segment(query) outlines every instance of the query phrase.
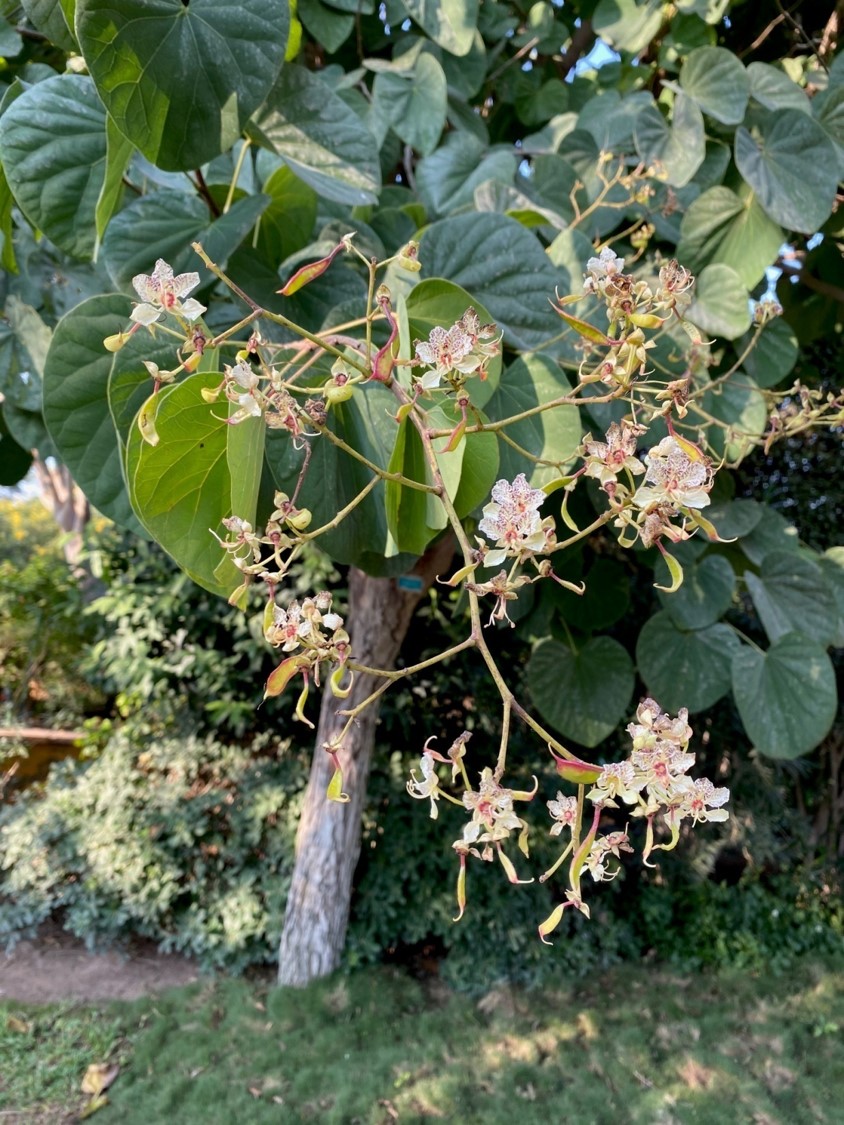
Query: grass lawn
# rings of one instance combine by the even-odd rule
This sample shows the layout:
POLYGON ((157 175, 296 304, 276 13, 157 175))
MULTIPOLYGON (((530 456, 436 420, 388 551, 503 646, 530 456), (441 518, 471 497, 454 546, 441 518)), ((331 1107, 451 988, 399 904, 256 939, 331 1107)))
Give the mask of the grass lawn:
POLYGON ((839 1125, 844 1119, 844 972, 813 962, 784 977, 719 974, 680 975, 641 966, 616 969, 590 981, 564 981, 553 991, 531 993, 502 988, 477 1001, 385 969, 335 977, 303 991, 272 990, 242 981, 212 980, 128 1005, 29 1009, 0 1003, 0 1125, 56 1125, 77 1120, 87 1101, 78 1086, 89 1063, 119 1062, 121 1071, 93 1120, 100 1125, 256 1125, 313 1121, 369 1125, 438 1121, 485 1125, 547 1125, 559 1122, 728 1125, 798 1125, 817 1122, 839 1125))

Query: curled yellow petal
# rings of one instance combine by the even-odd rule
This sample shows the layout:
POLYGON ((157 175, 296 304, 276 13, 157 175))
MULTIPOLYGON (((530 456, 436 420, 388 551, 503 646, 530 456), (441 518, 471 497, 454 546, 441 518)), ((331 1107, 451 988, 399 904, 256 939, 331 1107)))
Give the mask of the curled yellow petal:
POLYGON ((347 683, 344 687, 342 681, 345 670, 345 665, 339 665, 331 675, 329 682, 331 691, 335 697, 343 699, 347 698, 351 692, 354 680, 354 672, 350 670, 347 683))
POLYGON ((670 586, 665 586, 655 583, 654 588, 668 593, 672 593, 679 589, 683 582, 684 574, 681 564, 663 548, 657 543, 670 574, 672 582, 670 586))
POLYGON ((120 350, 125 344, 129 338, 129 334, 121 332, 107 337, 103 341, 103 345, 107 351, 114 353, 120 350))
POLYGON ((314 729, 314 724, 308 719, 304 713, 304 707, 308 697, 309 691, 309 685, 306 677, 304 685, 299 697, 294 713, 294 717, 312 729, 314 729))
POLYGON ((248 596, 249 584, 244 582, 234 590, 228 599, 228 604, 245 611, 248 605, 248 596))
POLYGON ((441 584, 453 587, 457 586, 465 578, 474 573, 477 564, 470 564, 458 570, 450 579, 441 579, 438 575, 438 580, 441 584))
POLYGON ((546 940, 546 935, 554 931, 561 922, 564 912, 569 903, 562 903, 555 908, 545 921, 540 924, 538 928, 539 935, 542 942, 547 945, 552 945, 553 943, 546 940))
POLYGON ((338 803, 348 803, 351 797, 343 791, 343 776, 342 771, 338 765, 335 770, 326 792, 327 799, 338 803))
POLYGON ((152 446, 156 446, 160 440, 156 430, 155 421, 157 409, 157 397, 154 393, 148 398, 139 411, 137 418, 138 428, 144 441, 152 446))
POLYGON ((533 878, 525 880, 519 879, 515 868, 512 862, 503 850, 499 844, 497 852, 498 857, 507 875, 508 881, 513 884, 529 884, 533 882, 533 878))
POLYGON ((466 857, 461 855, 457 884, 457 893, 458 915, 452 920, 456 922, 460 921, 464 915, 466 903, 466 857))

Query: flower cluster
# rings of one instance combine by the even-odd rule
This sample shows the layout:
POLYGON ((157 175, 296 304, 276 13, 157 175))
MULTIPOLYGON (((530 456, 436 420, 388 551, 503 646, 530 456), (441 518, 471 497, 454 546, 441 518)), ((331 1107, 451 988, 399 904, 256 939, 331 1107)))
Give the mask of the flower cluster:
MULTIPOLYGON (((276 370, 271 368, 266 375, 255 371, 245 358, 240 358, 234 366, 224 366, 224 380, 222 385, 226 398, 238 408, 226 418, 229 424, 237 424, 251 417, 263 417, 268 427, 274 429, 285 429, 296 439, 304 432, 304 419, 301 411, 290 394, 285 388, 276 370)), ((212 398, 219 392, 220 387, 216 392, 212 392, 212 398)))
POLYGON ((619 257, 610 247, 606 246, 601 251, 599 256, 589 258, 586 264, 584 287, 584 292, 605 295, 610 287, 615 284, 615 280, 623 275, 625 260, 619 257))
POLYGON ((465 747, 470 735, 466 731, 455 740, 446 757, 432 750, 427 742, 419 765, 419 775, 412 769, 406 790, 413 798, 430 800, 431 818, 438 819, 437 801, 442 798, 471 812, 471 818, 464 826, 461 835, 452 845, 460 860, 457 894, 459 911, 457 921, 462 916, 465 906, 465 870, 467 857, 471 856, 490 863, 497 855, 511 883, 520 883, 515 867, 502 847, 513 832, 518 833, 518 846, 524 855, 528 856, 528 823, 515 812, 514 803, 531 801, 539 789, 535 778, 532 791, 515 790, 501 785, 498 776, 488 767, 482 770, 477 790, 472 788, 463 762, 465 747), (465 790, 459 799, 442 789, 437 773, 437 762, 452 764, 452 784, 461 778, 465 790))
POLYGON ((479 530, 495 543, 495 550, 489 550, 482 542, 483 564, 487 567, 499 566, 507 557, 521 559, 529 555, 542 553, 547 550, 553 539, 553 518, 542 520, 538 512, 546 497, 544 492, 530 487, 524 474, 520 473, 511 483, 501 479, 492 487, 492 500, 483 509, 483 517, 479 524, 479 530))
MULTIPOLYGON (((660 540, 664 537, 675 543, 690 538, 692 532, 685 528, 688 521, 693 527, 703 526, 715 533, 698 514, 699 510, 709 505, 714 473, 710 461, 695 444, 672 433, 648 451, 638 473, 645 472, 644 481, 631 496, 626 486, 619 481, 610 479, 610 457, 621 458, 625 451, 632 448, 633 437, 621 430, 615 435, 607 433, 607 445, 587 440, 583 447, 586 454, 586 474, 600 479, 618 516, 614 525, 623 531, 629 526, 645 547, 657 546, 664 552, 660 540), (624 503, 628 498, 638 514, 632 515, 624 503), (678 515, 684 517, 682 526, 672 522, 678 515), (611 436, 614 447, 611 451, 611 436)), ((632 473, 637 473, 632 455, 621 464, 632 473)))
POLYGON ((646 864, 655 850, 672 850, 678 842, 681 822, 725 821, 729 815, 723 807, 730 797, 728 788, 717 788, 708 778, 694 779, 687 776, 696 756, 687 750, 692 733, 685 708, 675 718, 663 712, 656 702, 646 697, 638 707, 635 721, 627 727, 633 745, 629 759, 593 768, 586 763, 559 759, 556 767, 561 774, 582 782, 591 777, 592 787, 584 796, 592 805, 591 825, 585 825, 583 788, 577 798, 557 793, 557 799, 546 803, 552 819, 551 836, 569 835, 567 845, 553 866, 540 879, 546 881, 570 855, 567 897, 538 928, 543 941, 559 924, 565 910, 573 906, 588 916, 590 910, 581 897, 581 878, 587 872, 595 882, 609 881, 617 876, 620 867, 610 868, 607 860, 633 850, 626 829, 598 835, 603 810, 627 807, 631 816, 646 819, 646 835, 642 858, 646 864), (655 820, 660 814, 671 835, 668 843, 655 843, 655 820))
POLYGON ((301 646, 312 648, 325 648, 329 640, 323 630, 334 634, 330 641, 335 644, 337 631, 342 629, 343 621, 339 613, 331 613, 331 594, 324 591, 312 597, 306 597, 302 604, 291 602, 285 610, 279 605, 272 604, 272 616, 268 623, 264 625, 263 636, 273 648, 280 648, 282 652, 292 652, 301 646))
POLYGON ((494 324, 482 325, 474 308, 470 307, 456 323, 447 329, 438 326, 430 331, 428 342, 416 341, 415 348, 416 364, 430 369, 420 378, 419 384, 424 391, 438 388, 442 379, 447 379, 456 387, 462 385, 466 376, 477 374, 483 379, 490 359, 499 353, 501 339, 494 324))
POLYGON ((294 715, 309 726, 314 726, 304 715, 304 706, 308 696, 310 680, 320 686, 320 665, 326 663, 335 666, 328 683, 332 694, 344 699, 352 689, 353 671, 346 685, 342 682, 347 663, 351 656, 350 638, 344 627, 343 618, 331 611, 332 597, 329 592, 321 592, 300 602, 294 600, 285 607, 278 606, 271 594, 265 609, 263 626, 264 636, 268 643, 290 654, 270 675, 266 683, 265 698, 279 695, 297 674, 301 673, 304 683, 294 715))
POLYGON ((295 547, 300 540, 298 533, 303 532, 311 522, 310 510, 297 508, 284 492, 277 491, 274 495, 275 507, 269 518, 262 534, 256 531, 250 522, 237 515, 224 518, 221 522, 229 534, 224 540, 212 532, 237 568, 249 579, 260 578, 273 587, 290 562, 290 558, 284 559, 282 553, 295 547))
POLYGON ((646 468, 645 481, 633 496, 633 502, 638 508, 646 509, 659 504, 669 504, 677 508, 702 508, 709 505, 710 499, 708 494, 712 487, 714 475, 709 461, 698 448, 688 441, 681 443, 673 436, 667 436, 648 452, 645 459, 646 468))
POLYGON ((688 724, 688 712, 683 708, 675 718, 665 714, 654 700, 646 697, 637 709, 636 720, 627 727, 634 747, 629 760, 604 766, 587 798, 603 807, 617 807, 616 798, 633 807, 630 815, 647 818, 648 833, 644 856, 645 863, 653 850, 672 850, 679 838, 679 824, 690 818, 694 824, 707 821, 725 821, 729 815, 723 806, 729 798, 729 789, 715 787, 709 779, 692 780, 687 775, 695 760, 695 755, 687 751, 692 732, 688 724), (669 844, 653 844, 653 819, 661 813, 671 832, 669 844))

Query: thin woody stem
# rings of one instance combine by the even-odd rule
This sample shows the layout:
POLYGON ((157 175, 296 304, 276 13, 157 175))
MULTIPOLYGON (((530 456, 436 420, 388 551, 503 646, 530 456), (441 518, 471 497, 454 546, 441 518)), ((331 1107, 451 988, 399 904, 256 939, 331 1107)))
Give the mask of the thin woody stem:
MULTIPOLYGON (((587 400, 577 394, 577 387, 574 392, 554 399, 498 421, 481 423, 467 427, 464 433, 468 434, 478 432, 496 432, 514 424, 560 406, 569 405, 582 406, 612 401, 621 397, 620 391, 626 393, 626 388, 619 388, 605 395, 596 396, 587 400)), ((430 437, 434 439, 445 436, 449 436, 454 431, 446 429, 436 429, 429 431, 430 437)))
POLYGON ((319 433, 326 437, 336 446, 377 474, 380 479, 387 481, 394 481, 408 487, 419 491, 437 493, 437 487, 412 480, 399 473, 392 473, 381 468, 347 443, 326 426, 318 427, 319 433))
POLYGON ((519 718, 550 746, 556 750, 560 756, 572 761, 577 760, 577 756, 570 751, 562 744, 527 711, 514 699, 512 699, 512 708, 519 718))
POLYGON ((401 679, 439 663, 475 645, 475 638, 471 636, 460 643, 425 661, 402 669, 392 670, 381 670, 358 664, 350 659, 347 665, 350 670, 383 678, 383 682, 360 703, 353 708, 340 710, 336 713, 340 716, 346 717, 347 721, 337 739, 341 743, 359 714, 372 704, 396 682, 401 679))
POLYGON ((361 504, 381 480, 378 476, 374 476, 358 494, 328 522, 313 531, 301 534, 300 538, 305 541, 309 541, 315 539, 326 532, 335 528, 356 508, 361 504))
POLYGON ((220 333, 211 340, 207 342, 206 347, 215 347, 226 341, 241 329, 247 327, 261 315, 258 311, 254 310, 230 328, 220 333))
MULTIPOLYGON (((399 669, 388 670, 375 668, 360 664, 354 661, 349 661, 348 666, 355 671, 372 676, 385 678, 393 682, 433 666, 475 645, 474 637, 470 636, 441 653, 416 664, 399 669)), ((339 714, 352 713, 343 711, 339 714)))
POLYGON ((322 348, 326 352, 344 360, 363 374, 368 376, 368 370, 364 365, 352 359, 339 349, 329 344, 321 337, 304 329, 279 313, 275 313, 263 308, 250 297, 210 259, 199 242, 193 242, 192 247, 209 270, 246 304, 252 311, 255 318, 262 317, 285 327, 322 348))
MULTIPOLYGON (((500 777, 506 765, 506 740, 509 733, 510 708, 544 739, 558 748, 561 756, 572 759, 576 756, 563 746, 518 704, 497 665, 484 637, 478 596, 473 590, 467 590, 472 624, 472 637, 497 688, 504 708, 504 724, 508 730, 502 732, 502 740, 495 774, 500 777)), ((437 485, 437 492, 462 551, 465 565, 473 564, 473 551, 447 490, 439 468, 431 436, 417 412, 413 411, 410 415, 421 439, 430 471, 437 485)), ((402 388, 394 386, 394 392, 400 399, 409 401, 402 388)))
POLYGON ((502 727, 498 759, 494 776, 499 781, 504 772, 506 761, 506 756, 509 740, 511 711, 512 709, 512 699, 503 699, 502 723, 502 727))

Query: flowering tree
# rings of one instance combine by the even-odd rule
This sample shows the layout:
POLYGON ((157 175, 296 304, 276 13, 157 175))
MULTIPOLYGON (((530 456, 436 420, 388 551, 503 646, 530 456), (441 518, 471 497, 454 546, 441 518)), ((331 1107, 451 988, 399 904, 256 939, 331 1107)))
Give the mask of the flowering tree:
MULTIPOLYGON (((510 843, 527 856, 530 830, 563 836, 559 905, 537 928, 545 941, 570 905, 587 914, 582 879, 607 880, 637 833, 601 831, 602 810, 623 807, 640 820, 644 861, 677 844, 683 826, 726 819, 727 789, 691 775, 689 716, 732 690, 751 741, 774 758, 806 753, 827 733, 836 709, 835 681, 825 648, 840 638, 841 555, 808 558, 784 524, 755 503, 731 500, 727 470, 758 445, 842 418, 837 394, 790 384, 797 340, 764 290, 764 273, 787 241, 808 248, 799 281, 829 302, 826 259, 808 247, 808 235, 838 236, 833 210, 841 165, 841 76, 833 18, 781 45, 783 63, 742 62, 725 44, 724 4, 689 8, 665 25, 662 5, 551 6, 396 3, 379 12, 310 0, 291 24, 287 2, 76 0, 53 10, 27 4, 31 24, 67 53, 65 74, 25 58, 0 107, 5 268, 27 267, 7 283, 5 447, 58 452, 96 508, 160 543, 197 582, 246 609, 260 590, 264 640, 281 652, 264 697, 295 690, 292 714, 307 725, 310 688, 325 685, 280 957, 282 981, 299 984, 336 966, 342 946, 378 701, 391 684, 470 648, 483 661, 501 696, 500 737, 477 776, 465 768, 466 730, 444 755, 427 742, 407 787, 411 797, 458 802, 468 813, 457 851, 457 917, 465 910, 467 859, 499 860, 509 881, 521 882, 510 843), (633 703, 634 665, 595 606, 620 579, 612 567, 571 578, 562 560, 595 534, 653 570, 665 606, 643 628, 636 650, 638 670, 654 697, 633 703), (543 639, 530 657, 531 700, 518 699, 488 645, 486 632, 545 599, 579 643, 543 639), (433 581, 462 594, 468 614, 464 639, 416 666, 394 667, 413 608, 433 581), (507 757, 512 722, 521 721, 549 748, 561 782, 544 829, 526 810, 540 795, 507 757), (285 570, 313 541, 351 571, 345 620, 324 591, 293 601, 284 590, 285 570), (763 652, 719 620, 740 589, 751 598, 771 642, 763 652), (569 749, 594 747, 634 708, 629 758, 601 767, 569 749), (572 74, 598 36, 620 53, 614 69, 572 74)), ((822 326, 838 315, 823 304, 814 314, 822 326)), ((756 50, 757 29, 732 47, 756 50)))

